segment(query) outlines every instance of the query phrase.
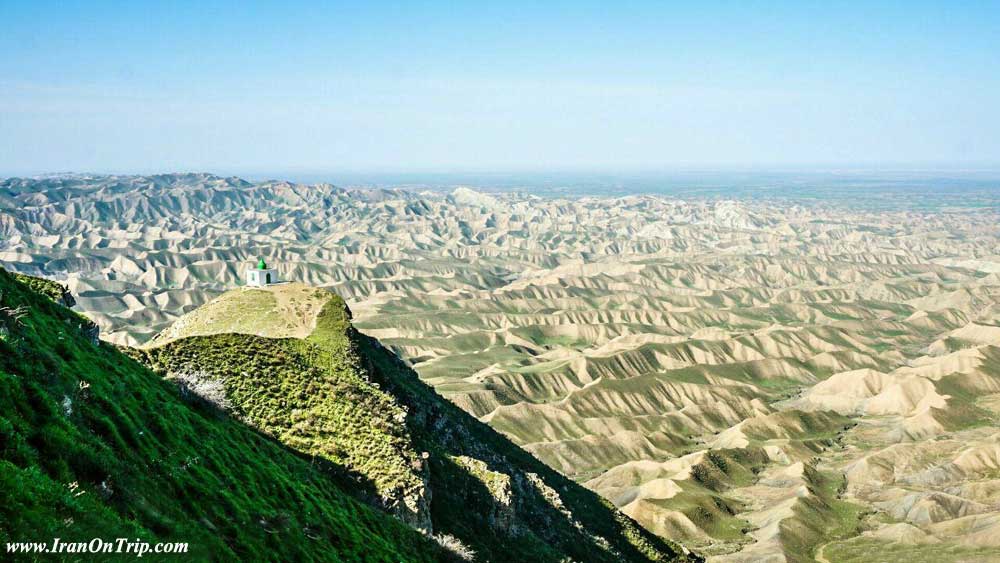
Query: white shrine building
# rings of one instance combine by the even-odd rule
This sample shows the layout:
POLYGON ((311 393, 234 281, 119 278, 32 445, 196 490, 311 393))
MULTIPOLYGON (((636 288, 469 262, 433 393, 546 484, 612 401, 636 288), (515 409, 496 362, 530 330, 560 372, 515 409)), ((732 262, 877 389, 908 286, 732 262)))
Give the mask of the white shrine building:
POLYGON ((262 287, 278 283, 277 270, 268 267, 264 260, 260 258, 256 267, 246 269, 246 285, 252 287, 262 287))

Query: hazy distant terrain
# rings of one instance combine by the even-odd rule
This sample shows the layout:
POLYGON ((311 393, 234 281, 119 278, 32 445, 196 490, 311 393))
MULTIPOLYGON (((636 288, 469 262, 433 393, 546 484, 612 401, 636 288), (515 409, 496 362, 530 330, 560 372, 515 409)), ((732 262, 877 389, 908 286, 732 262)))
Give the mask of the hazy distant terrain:
POLYGON ((910 203, 905 188, 852 201, 850 190, 818 191, 812 201, 679 199, 663 196, 558 198, 457 189, 442 193, 392 190, 347 191, 333 186, 262 182, 193 174, 140 177, 67 176, 0 182, 0 260, 9 269, 66 280, 78 303, 111 342, 141 344, 183 315, 242 282, 243 271, 262 256, 287 279, 330 288, 348 300, 357 327, 406 359, 437 390, 556 469, 600 493, 652 531, 725 561, 866 561, 876 554, 919 561, 1000 560, 1000 215, 987 190, 951 193, 943 206, 925 192, 910 203))

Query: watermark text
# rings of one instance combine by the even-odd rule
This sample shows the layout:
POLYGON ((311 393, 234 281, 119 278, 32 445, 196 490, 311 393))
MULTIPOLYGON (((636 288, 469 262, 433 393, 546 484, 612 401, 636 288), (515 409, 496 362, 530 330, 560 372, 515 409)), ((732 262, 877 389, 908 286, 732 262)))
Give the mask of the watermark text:
POLYGON ((55 537, 51 542, 6 542, 6 553, 11 554, 118 554, 131 555, 140 558, 147 554, 183 554, 188 552, 188 543, 151 543, 139 539, 117 538, 113 540, 106 540, 102 538, 94 538, 85 542, 68 542, 55 537))

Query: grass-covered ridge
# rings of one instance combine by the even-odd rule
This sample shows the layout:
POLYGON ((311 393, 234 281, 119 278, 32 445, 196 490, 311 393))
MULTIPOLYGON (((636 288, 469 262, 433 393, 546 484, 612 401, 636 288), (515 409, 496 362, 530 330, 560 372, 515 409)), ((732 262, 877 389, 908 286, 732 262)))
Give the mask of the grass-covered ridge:
POLYGON ((436 544, 395 519, 359 503, 340 487, 333 467, 316 465, 291 449, 214 410, 186 401, 176 387, 110 346, 95 343, 80 325, 79 316, 0 269, 0 493, 0 543, 15 541, 87 541, 96 537, 188 542, 192 560, 253 560, 434 561, 444 557, 436 544))
POLYGON ((420 460, 405 429, 405 411, 389 397, 367 382, 350 351, 348 339, 331 340, 329 348, 293 338, 271 339, 242 334, 222 334, 184 338, 149 350, 130 352, 185 389, 228 409, 233 415, 297 451, 346 470, 358 497, 381 506, 414 525, 420 527, 426 512, 421 499, 424 485, 420 460))
POLYGON ((134 353, 166 377, 199 387, 243 420, 317 460, 344 467, 344 477, 355 482, 357 498, 373 501, 392 514, 461 546, 457 551, 478 561, 679 561, 699 559, 684 555, 680 547, 653 536, 592 492, 554 472, 519 447, 435 393, 414 372, 378 342, 355 331, 342 299, 331 294, 315 321, 315 329, 307 339, 261 337, 248 334, 220 334, 183 338, 134 353))
POLYGON ((28 286, 32 291, 48 297, 54 301, 69 306, 73 306, 75 302, 68 288, 64 285, 58 282, 51 280, 27 275, 19 273, 13 273, 14 278, 18 281, 28 286))

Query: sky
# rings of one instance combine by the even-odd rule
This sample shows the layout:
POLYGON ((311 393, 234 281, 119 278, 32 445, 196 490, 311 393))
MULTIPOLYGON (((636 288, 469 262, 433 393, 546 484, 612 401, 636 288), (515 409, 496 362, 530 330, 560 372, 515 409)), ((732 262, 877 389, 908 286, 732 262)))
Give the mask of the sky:
POLYGON ((555 2, 211 2, 61 2, 0 0, 0 176, 72 171, 129 173, 189 171, 247 174, 270 172, 401 172, 593 170, 597 171, 743 167, 994 167, 1000 164, 1000 3, 996 2, 555 2))

